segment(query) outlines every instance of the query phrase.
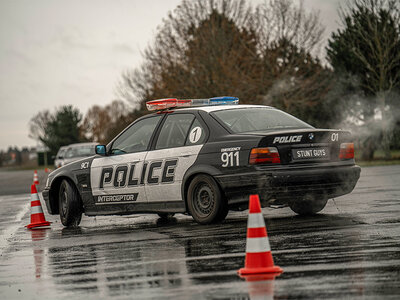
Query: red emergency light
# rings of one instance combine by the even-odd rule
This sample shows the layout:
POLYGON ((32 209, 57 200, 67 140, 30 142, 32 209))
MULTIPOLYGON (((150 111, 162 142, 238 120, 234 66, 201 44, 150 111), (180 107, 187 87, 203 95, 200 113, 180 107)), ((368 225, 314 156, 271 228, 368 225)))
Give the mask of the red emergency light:
POLYGON ((151 111, 156 110, 161 110, 176 107, 183 107, 188 106, 191 102, 191 100, 179 100, 175 98, 170 98, 168 99, 162 99, 154 100, 146 102, 147 109, 151 111))
POLYGON ((217 97, 206 99, 182 99, 170 98, 154 100, 146 102, 147 109, 151 111, 160 110, 164 110, 169 108, 182 107, 200 106, 217 105, 227 105, 238 104, 239 100, 237 97, 224 96, 222 97, 217 97))

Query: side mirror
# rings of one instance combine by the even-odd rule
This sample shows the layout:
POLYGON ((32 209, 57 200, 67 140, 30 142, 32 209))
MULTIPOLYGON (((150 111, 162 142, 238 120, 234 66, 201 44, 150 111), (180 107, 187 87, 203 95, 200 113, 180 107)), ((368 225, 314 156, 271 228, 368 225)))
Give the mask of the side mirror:
POLYGON ((57 157, 54 155, 52 155, 51 158, 53 160, 57 157))
POLYGON ((104 145, 96 145, 95 148, 95 153, 100 155, 102 156, 106 156, 106 146, 104 145))

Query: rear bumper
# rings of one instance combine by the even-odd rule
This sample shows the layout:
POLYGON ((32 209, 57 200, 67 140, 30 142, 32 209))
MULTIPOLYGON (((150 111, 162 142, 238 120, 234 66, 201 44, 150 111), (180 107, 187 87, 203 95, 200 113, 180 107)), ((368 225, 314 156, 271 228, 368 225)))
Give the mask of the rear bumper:
POLYGON ((281 204, 285 204, 292 199, 301 197, 307 194, 312 194, 327 198, 334 198, 351 192, 354 188, 360 176, 361 168, 355 164, 348 166, 311 167, 303 168, 284 168, 268 170, 260 168, 252 172, 247 173, 217 176, 216 178, 228 199, 228 203, 231 207, 238 206, 247 205, 249 194, 258 194, 262 201, 262 205, 266 206, 272 202, 276 201, 281 204))

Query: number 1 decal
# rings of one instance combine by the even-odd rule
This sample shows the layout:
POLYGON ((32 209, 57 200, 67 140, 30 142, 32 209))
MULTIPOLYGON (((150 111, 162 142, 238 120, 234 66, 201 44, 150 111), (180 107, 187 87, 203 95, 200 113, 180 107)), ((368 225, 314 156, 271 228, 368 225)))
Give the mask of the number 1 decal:
POLYGON ((202 135, 202 131, 201 127, 197 126, 198 127, 193 128, 190 133, 189 135, 189 139, 190 143, 194 144, 198 142, 200 139, 202 135))

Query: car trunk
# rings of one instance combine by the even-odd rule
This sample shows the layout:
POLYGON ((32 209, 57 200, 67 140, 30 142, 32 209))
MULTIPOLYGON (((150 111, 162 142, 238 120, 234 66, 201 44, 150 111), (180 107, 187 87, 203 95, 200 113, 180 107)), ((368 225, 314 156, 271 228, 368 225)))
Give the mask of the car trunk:
POLYGON ((281 164, 298 164, 336 162, 341 160, 339 156, 341 144, 350 142, 351 135, 349 131, 314 129, 298 129, 294 130, 280 130, 268 132, 268 131, 262 133, 258 132, 250 132, 245 134, 254 135, 265 135, 260 141, 258 147, 273 147, 277 148, 280 156, 281 164))

